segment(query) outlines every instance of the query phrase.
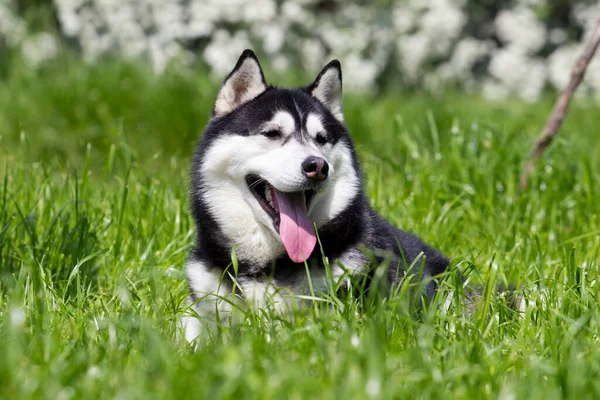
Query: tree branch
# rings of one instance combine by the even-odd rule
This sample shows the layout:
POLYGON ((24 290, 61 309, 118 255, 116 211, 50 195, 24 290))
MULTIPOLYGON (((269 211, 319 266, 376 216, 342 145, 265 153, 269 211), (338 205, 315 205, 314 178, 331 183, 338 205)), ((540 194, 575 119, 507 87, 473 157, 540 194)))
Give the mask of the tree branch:
POLYGON ((569 84, 558 99, 545 125, 541 134, 536 141, 531 151, 528 159, 523 169, 520 179, 520 186, 523 191, 527 186, 528 178, 533 169, 535 162, 550 144, 558 132, 567 112, 568 106, 572 96, 584 77, 586 70, 600 43, 600 18, 593 34, 583 53, 573 67, 569 84))

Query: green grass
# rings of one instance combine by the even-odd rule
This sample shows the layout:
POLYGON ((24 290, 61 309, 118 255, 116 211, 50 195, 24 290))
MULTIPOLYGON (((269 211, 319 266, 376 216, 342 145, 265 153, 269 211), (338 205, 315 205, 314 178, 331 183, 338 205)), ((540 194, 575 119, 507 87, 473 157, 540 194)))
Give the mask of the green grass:
POLYGON ((600 316, 597 309, 600 236, 597 195, 600 185, 600 152, 597 107, 582 100, 574 106, 557 141, 539 163, 528 190, 519 194, 517 183, 521 165, 552 104, 552 97, 537 104, 483 102, 479 97, 449 93, 435 97, 406 93, 393 93, 376 98, 346 95, 345 113, 367 176, 367 190, 375 209, 398 226, 417 233, 453 258, 453 269, 438 298, 417 318, 408 313, 406 290, 386 299, 376 295, 342 298, 326 296, 302 312, 282 316, 269 311, 240 311, 236 322, 204 336, 196 352, 177 336, 177 320, 186 312, 186 286, 182 265, 195 235, 187 204, 188 169, 193 147, 204 126, 217 88, 202 70, 179 70, 155 77, 143 67, 115 62, 92 66, 65 59, 38 72, 15 66, 0 84, 0 398, 271 398, 294 399, 323 398, 597 398, 600 393, 600 316), (505 297, 489 292, 472 315, 461 316, 460 289, 446 315, 437 306, 456 283, 456 268, 466 271, 472 283, 490 288, 499 283, 516 285, 528 304, 520 316, 507 309, 505 297))

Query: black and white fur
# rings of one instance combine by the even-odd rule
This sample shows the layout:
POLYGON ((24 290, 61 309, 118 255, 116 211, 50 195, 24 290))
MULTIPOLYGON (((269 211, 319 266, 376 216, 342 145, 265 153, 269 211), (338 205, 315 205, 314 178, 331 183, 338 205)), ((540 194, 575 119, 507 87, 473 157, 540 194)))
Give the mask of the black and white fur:
MULTIPOLYGON (((238 260, 237 293, 261 306, 268 299, 278 306, 285 306, 289 300, 283 293, 307 294, 308 289, 305 263, 296 263, 288 258, 271 218, 260 205, 245 180, 249 174, 257 175, 281 191, 316 190, 308 206, 308 215, 316 227, 323 251, 330 263, 334 280, 342 276, 345 269, 353 274, 373 272, 366 255, 359 249, 382 250, 395 257, 388 270, 389 283, 393 284, 404 275, 404 268, 421 255, 422 277, 427 278, 444 272, 449 264, 445 257, 413 235, 396 228, 377 215, 371 207, 363 189, 363 179, 352 141, 345 126, 342 108, 342 77, 340 63, 335 59, 325 67, 309 87, 294 89, 275 88, 266 83, 259 62, 252 51, 246 49, 222 86, 215 102, 212 117, 196 149, 191 172, 191 209, 197 228, 197 239, 186 266, 191 301, 200 316, 209 316, 230 311, 230 305, 219 297, 232 293, 232 283, 225 269, 231 262, 231 253, 234 248, 238 260), (313 188, 302 173, 300 165, 309 156, 323 157, 329 165, 329 173, 325 183, 313 188)), ((325 269, 322 263, 322 255, 318 243, 308 261, 313 291, 321 292, 327 289, 325 269)), ((186 339, 193 340, 198 334, 200 325, 194 317, 185 317, 186 339)), ((436 289, 434 280, 425 285, 430 296, 436 289)))

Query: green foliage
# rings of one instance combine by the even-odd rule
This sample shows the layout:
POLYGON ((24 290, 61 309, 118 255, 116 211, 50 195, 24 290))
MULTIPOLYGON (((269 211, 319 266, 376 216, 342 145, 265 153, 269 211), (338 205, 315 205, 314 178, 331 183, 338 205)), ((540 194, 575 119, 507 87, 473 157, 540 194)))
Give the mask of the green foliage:
POLYGON ((481 102, 478 98, 451 93, 438 97, 401 93, 373 99, 348 94, 345 101, 346 117, 366 173, 368 192, 374 207, 398 226, 416 232, 453 258, 453 268, 438 297, 417 317, 407 309, 410 291, 405 287, 385 300, 375 291, 363 296, 324 296, 304 309, 284 316, 269 310, 239 309, 233 322, 205 332, 196 353, 177 334, 177 322, 187 308, 183 263, 195 236, 187 205, 188 168, 193 146, 207 120, 217 86, 201 71, 172 71, 155 78, 146 68, 109 61, 92 67, 65 59, 39 71, 13 67, 0 89, 0 398, 442 398, 529 398, 597 397, 599 393, 600 353, 597 346, 600 317, 597 310, 600 236, 596 197, 600 181, 599 145, 596 139, 597 111, 582 103, 574 106, 558 139, 539 165, 527 193, 517 191, 519 169, 551 106, 551 99, 535 105, 481 102), (455 272, 459 267, 472 283, 486 289, 470 315, 462 316, 466 295, 455 272), (507 297, 492 290, 499 283, 515 285, 526 302, 519 315, 509 308, 507 297), (447 313, 439 309, 451 289, 455 290, 447 313))

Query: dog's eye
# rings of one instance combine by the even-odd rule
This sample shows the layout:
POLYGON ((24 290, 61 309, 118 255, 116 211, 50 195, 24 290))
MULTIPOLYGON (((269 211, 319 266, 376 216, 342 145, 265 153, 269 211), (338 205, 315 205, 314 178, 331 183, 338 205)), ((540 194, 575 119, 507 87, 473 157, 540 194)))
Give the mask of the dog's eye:
POLYGON ((318 133, 315 139, 318 144, 323 145, 327 143, 328 142, 327 138, 324 134, 320 133, 318 133))
POLYGON ((262 135, 270 139, 277 139, 281 137, 282 136, 280 131, 276 130, 271 130, 267 131, 261 132, 262 135))

